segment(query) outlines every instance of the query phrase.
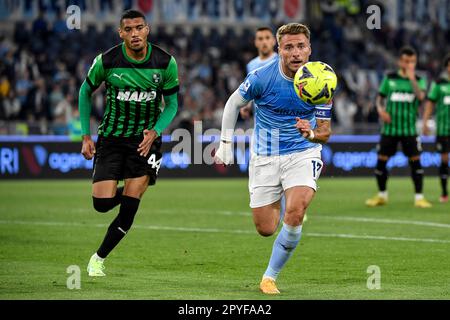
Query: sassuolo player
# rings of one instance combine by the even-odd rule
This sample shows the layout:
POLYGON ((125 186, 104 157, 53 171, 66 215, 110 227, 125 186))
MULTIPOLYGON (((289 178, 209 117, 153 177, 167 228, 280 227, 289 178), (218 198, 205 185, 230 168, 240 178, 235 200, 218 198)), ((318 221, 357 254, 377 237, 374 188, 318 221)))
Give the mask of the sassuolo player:
POLYGON ((396 153, 398 144, 402 146, 403 152, 408 158, 415 191, 414 206, 420 208, 428 208, 432 205, 423 197, 423 170, 420 161, 420 156, 422 149, 420 139, 417 133, 416 126, 419 104, 425 99, 426 79, 417 76, 415 70, 417 62, 417 53, 412 47, 405 46, 400 49, 398 60, 398 70, 387 72, 380 85, 376 102, 377 111, 383 123, 380 142, 377 147, 378 157, 375 173, 378 189, 378 194, 372 198, 366 200, 366 205, 370 207, 385 205, 388 201, 387 183, 388 177, 387 161, 396 153))
POLYGON ((445 71, 439 79, 431 84, 428 94, 423 117, 423 134, 428 135, 430 131, 428 127, 427 122, 433 111, 434 106, 436 106, 436 149, 441 155, 441 162, 439 170, 439 174, 441 185, 441 194, 439 201, 442 203, 448 202, 448 192, 447 188, 448 168, 449 159, 448 154, 450 151, 450 54, 448 54, 444 60, 445 71))
POLYGON ((120 204, 119 213, 111 223, 101 244, 90 260, 87 269, 89 276, 104 276, 104 260, 113 249, 130 230, 141 199, 148 186, 155 184, 161 162, 161 133, 167 127, 174 117, 178 108, 177 94, 179 86, 176 59, 155 44, 148 42, 149 28, 142 12, 130 10, 124 13, 120 19, 119 36, 124 41, 96 57, 80 89, 79 98, 79 107, 83 133, 82 153, 86 159, 94 158, 92 197, 94 210, 105 213, 120 204), (96 145, 91 138, 90 130, 91 94, 104 82, 106 86, 106 108, 101 122, 98 128, 98 139, 96 145), (124 188, 117 188, 118 180, 124 180, 124 188), (164 102, 164 112, 160 108, 164 102))

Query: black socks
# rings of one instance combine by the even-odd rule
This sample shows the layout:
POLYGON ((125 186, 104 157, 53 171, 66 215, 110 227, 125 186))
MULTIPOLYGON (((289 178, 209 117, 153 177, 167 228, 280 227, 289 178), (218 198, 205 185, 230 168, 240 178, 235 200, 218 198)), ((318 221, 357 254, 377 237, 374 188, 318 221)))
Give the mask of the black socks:
POLYGON ((140 199, 122 195, 121 200, 121 204, 119 213, 110 225, 108 229, 104 239, 97 252, 97 255, 102 258, 106 258, 107 256, 122 239, 131 227, 136 213, 139 207, 140 199))
POLYGON ((448 167, 447 163, 441 163, 439 170, 439 175, 441 183, 442 192, 442 196, 448 196, 447 186, 448 172, 448 167))
POLYGON ((378 159, 377 164, 375 171, 375 173, 377 181, 379 191, 382 192, 386 191, 386 187, 388 176, 388 172, 386 167, 387 161, 378 159))
POLYGON ((411 170, 411 176, 413 180, 416 194, 421 194, 423 190, 423 178, 424 170, 423 170, 419 160, 410 160, 409 162, 411 170))

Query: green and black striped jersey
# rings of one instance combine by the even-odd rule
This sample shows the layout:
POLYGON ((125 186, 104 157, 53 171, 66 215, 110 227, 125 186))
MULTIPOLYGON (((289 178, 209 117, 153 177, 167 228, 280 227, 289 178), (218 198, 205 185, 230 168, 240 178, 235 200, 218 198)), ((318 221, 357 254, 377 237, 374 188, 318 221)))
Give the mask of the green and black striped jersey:
POLYGON ((432 102, 436 103, 436 116, 437 130, 436 132, 437 136, 450 136, 450 80, 447 78, 442 78, 437 81, 432 83, 429 90, 427 98, 432 102))
MULTIPOLYGON (((412 85, 409 79, 401 77, 398 71, 387 73, 384 77, 379 88, 379 94, 387 99, 386 106, 386 111, 391 115, 391 123, 383 123, 382 135, 393 136, 417 136, 416 123, 420 101, 415 96, 412 85)), ((418 85, 421 90, 426 90, 426 80, 416 76, 418 85)))
POLYGON ((174 57, 156 45, 148 43, 148 51, 146 57, 140 61, 133 60, 126 54, 125 44, 121 43, 96 57, 85 80, 94 91, 104 80, 106 88, 106 105, 103 117, 98 129, 98 134, 103 136, 128 137, 142 135, 143 129, 152 129, 161 113, 162 95, 167 96, 178 92, 179 87, 177 65, 174 57))

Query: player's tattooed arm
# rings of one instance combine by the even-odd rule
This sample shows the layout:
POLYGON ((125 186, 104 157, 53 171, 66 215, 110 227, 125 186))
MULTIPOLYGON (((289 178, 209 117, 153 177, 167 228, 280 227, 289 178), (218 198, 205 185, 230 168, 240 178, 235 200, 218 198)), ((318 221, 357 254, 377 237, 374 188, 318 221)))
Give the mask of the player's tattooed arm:
POLYGON ((303 120, 297 117, 296 120, 297 121, 295 125, 304 138, 316 143, 326 143, 331 135, 331 121, 329 120, 317 119, 316 121, 317 127, 313 130, 308 120, 303 120))
POLYGON ((322 143, 326 143, 330 137, 331 135, 331 122, 332 121, 328 120, 317 119, 317 127, 313 130, 312 130, 314 137, 315 138, 309 139, 313 142, 322 143))
POLYGON ((420 88, 416 78, 415 71, 414 67, 411 67, 406 70, 406 74, 410 81, 413 88, 413 91, 416 97, 419 101, 422 101, 425 97, 426 96, 425 91, 420 88))
POLYGON ((430 118, 434 108, 434 102, 430 100, 427 100, 425 104, 425 109, 423 115, 422 124, 423 122, 422 130, 422 134, 424 135, 428 135, 430 134, 430 130, 428 126, 428 121, 430 118))
POLYGON ((386 123, 390 123, 391 122, 391 118, 390 114, 386 111, 385 100, 386 100, 385 97, 381 96, 382 95, 377 95, 376 102, 376 106, 379 117, 383 120, 382 121, 386 123))

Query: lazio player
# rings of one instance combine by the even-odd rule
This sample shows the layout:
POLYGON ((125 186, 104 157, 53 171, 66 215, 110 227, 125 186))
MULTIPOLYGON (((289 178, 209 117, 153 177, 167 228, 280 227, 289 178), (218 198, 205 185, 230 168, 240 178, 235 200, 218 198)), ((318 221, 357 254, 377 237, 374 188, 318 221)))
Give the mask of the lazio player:
POLYGON ((395 154, 399 143, 402 145, 403 152, 409 159, 409 163, 411 170, 411 174, 415 189, 415 199, 414 206, 421 208, 428 208, 432 206, 424 197, 422 192, 423 188, 423 171, 420 161, 421 146, 419 138, 416 131, 416 123, 419 104, 425 99, 426 80, 415 75, 415 70, 417 59, 417 55, 414 49, 410 47, 404 47, 400 49, 398 61, 399 71, 389 72, 382 80, 376 102, 377 110, 380 117, 384 123, 382 129, 380 142, 377 146, 378 152, 378 159, 375 172, 379 191, 375 197, 366 200, 366 205, 371 207, 383 205, 387 203, 388 197, 386 186, 388 178, 388 172, 386 167, 388 159, 395 154), (386 107, 383 101, 387 100, 386 107))
POLYGON ((436 146, 437 150, 441 155, 441 163, 439 171, 439 175, 441 183, 441 188, 442 192, 439 200, 442 203, 448 202, 447 177, 448 179, 448 167, 449 159, 448 154, 450 150, 450 54, 448 54, 444 60, 444 66, 447 70, 438 81, 432 83, 428 94, 423 117, 423 133, 428 136, 429 130, 427 122, 433 111, 434 105, 436 105, 436 120, 437 124, 436 141, 436 146))
POLYGON ((123 42, 96 57, 80 89, 79 98, 79 106, 83 137, 82 154, 87 159, 94 158, 94 164, 92 194, 94 210, 105 213, 120 204, 119 213, 109 227, 103 241, 98 249, 92 256, 88 265, 88 276, 105 276, 103 261, 127 233, 131 227, 141 199, 148 186, 155 184, 161 162, 161 134, 173 119, 177 111, 178 73, 175 59, 156 45, 147 42, 149 28, 142 13, 130 9, 122 15, 118 32, 123 42), (89 121, 91 109, 91 95, 104 81, 106 86, 106 108, 98 132, 98 138, 96 146, 91 138, 89 121), (118 180, 124 180, 124 187, 117 188, 118 180), (161 112, 163 98, 165 105, 161 112))
POLYGON ((297 70, 308 61, 311 53, 310 32, 306 26, 298 23, 290 23, 279 28, 276 36, 279 48, 279 56, 270 63, 250 73, 242 84, 229 98, 225 106, 222 122, 221 141, 215 157, 217 163, 230 164, 233 159, 232 139, 239 109, 251 100, 255 101, 255 129, 252 137, 254 154, 251 158, 249 168, 249 181, 250 203, 256 228, 261 236, 270 236, 276 232, 280 217, 280 200, 284 192, 286 199, 286 208, 283 225, 274 243, 269 263, 260 284, 260 290, 266 294, 280 294, 275 282, 284 265, 292 255, 300 240, 302 231, 302 225, 306 209, 312 200, 317 188, 316 182, 321 172, 323 164, 321 158, 321 144, 327 142, 331 134, 330 124, 331 112, 331 105, 314 106, 306 103, 299 99, 294 90, 293 79, 297 70))
MULTIPOLYGON (((274 47, 276 43, 276 41, 271 29, 268 27, 261 27, 257 29, 255 35, 254 44, 258 52, 258 56, 257 56, 247 63, 246 68, 247 74, 271 62, 278 54, 274 51, 274 47)), ((251 117, 253 113, 252 103, 249 103, 248 105, 240 109, 240 114, 243 119, 247 119, 251 117)))
POLYGON ((261 27, 256 30, 254 44, 258 52, 258 56, 249 61, 246 67, 247 74, 254 70, 263 66, 270 62, 273 59, 278 56, 274 49, 275 44, 276 46, 276 41, 271 29, 268 27, 261 27))

